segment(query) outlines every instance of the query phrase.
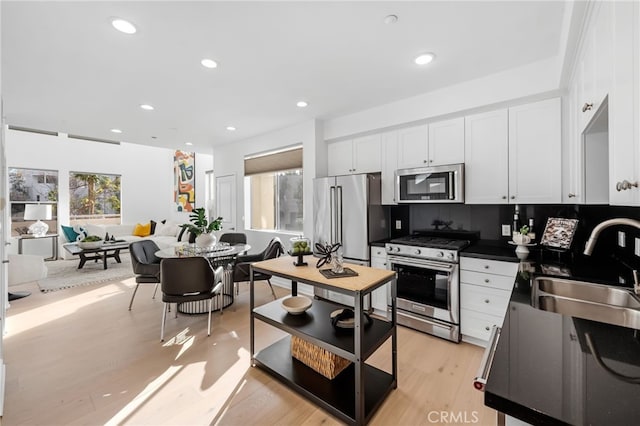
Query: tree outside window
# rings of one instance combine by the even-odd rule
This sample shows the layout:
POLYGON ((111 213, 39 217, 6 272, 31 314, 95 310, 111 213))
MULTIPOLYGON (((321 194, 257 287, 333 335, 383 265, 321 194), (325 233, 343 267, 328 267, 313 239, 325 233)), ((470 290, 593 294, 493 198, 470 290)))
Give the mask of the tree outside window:
POLYGON ((121 217, 121 177, 117 175, 71 172, 69 178, 70 208, 70 220, 72 224, 93 223, 120 223, 121 217))
POLYGON ((11 167, 8 168, 9 188, 9 198, 11 206, 11 235, 15 236, 27 233, 28 227, 35 221, 24 221, 24 215, 25 209, 27 204, 52 204, 52 220, 44 220, 49 226, 50 232, 56 232, 57 226, 58 175, 58 171, 52 170, 32 169, 11 167))

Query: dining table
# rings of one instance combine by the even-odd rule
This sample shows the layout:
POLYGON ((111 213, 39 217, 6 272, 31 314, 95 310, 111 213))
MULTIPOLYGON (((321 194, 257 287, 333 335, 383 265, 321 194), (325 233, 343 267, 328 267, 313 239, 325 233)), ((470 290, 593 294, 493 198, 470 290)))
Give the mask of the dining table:
MULTIPOLYGON (((223 279, 222 302, 222 306, 218 306, 218 298, 214 299, 214 310, 223 309, 233 304, 235 294, 233 276, 233 267, 236 257, 247 252, 252 248, 249 244, 241 244, 231 245, 227 243, 220 243, 209 247, 199 247, 194 244, 184 244, 179 246, 164 248, 154 253, 160 259, 168 258, 201 256, 207 258, 214 269, 220 266, 224 267, 223 279)), ((181 302, 177 308, 178 312, 185 314, 204 314, 209 312, 208 301, 181 302)))

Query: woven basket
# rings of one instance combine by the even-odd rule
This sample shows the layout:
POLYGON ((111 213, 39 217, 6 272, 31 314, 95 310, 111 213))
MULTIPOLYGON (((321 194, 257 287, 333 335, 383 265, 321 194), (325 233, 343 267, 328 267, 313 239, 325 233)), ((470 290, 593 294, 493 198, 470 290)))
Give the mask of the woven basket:
POLYGON ((348 366, 351 362, 348 360, 295 336, 291 336, 291 350, 292 356, 328 379, 333 379, 348 366))

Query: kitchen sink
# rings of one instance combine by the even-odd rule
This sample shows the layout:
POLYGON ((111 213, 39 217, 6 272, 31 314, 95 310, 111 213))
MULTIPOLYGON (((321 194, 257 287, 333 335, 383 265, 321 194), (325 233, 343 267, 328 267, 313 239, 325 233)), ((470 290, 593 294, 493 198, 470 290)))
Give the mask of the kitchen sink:
POLYGON ((555 278, 539 277, 533 280, 532 303, 534 307, 543 310, 630 328, 640 329, 640 299, 631 290, 586 282, 555 278))

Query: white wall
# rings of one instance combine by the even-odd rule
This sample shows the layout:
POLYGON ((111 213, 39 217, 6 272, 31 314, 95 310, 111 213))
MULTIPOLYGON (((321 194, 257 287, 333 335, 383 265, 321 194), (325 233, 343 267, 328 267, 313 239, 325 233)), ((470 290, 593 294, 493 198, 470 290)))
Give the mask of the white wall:
MULTIPOLYGON (((145 223, 152 219, 156 220, 169 219, 179 222, 188 222, 188 214, 176 212, 173 201, 173 150, 127 143, 118 145, 67 138, 65 134, 54 136, 6 129, 7 166, 13 167, 57 170, 59 195, 58 204, 58 225, 69 224, 69 172, 90 172, 122 175, 121 205, 122 223, 126 224, 145 223)), ((205 172, 213 168, 213 156, 205 154, 196 154, 196 207, 205 207, 205 172)), ((43 241, 43 252, 36 248, 37 253, 33 252, 33 244, 29 244, 29 254, 51 255, 46 246, 51 242, 43 241)), ((12 252, 17 252, 17 242, 12 243, 12 252)))
POLYGON ((324 140, 337 139, 356 134, 363 133, 436 117, 452 114, 534 96, 544 93, 558 90, 559 62, 554 58, 548 59, 462 83, 351 114, 326 120, 324 124, 324 140))

